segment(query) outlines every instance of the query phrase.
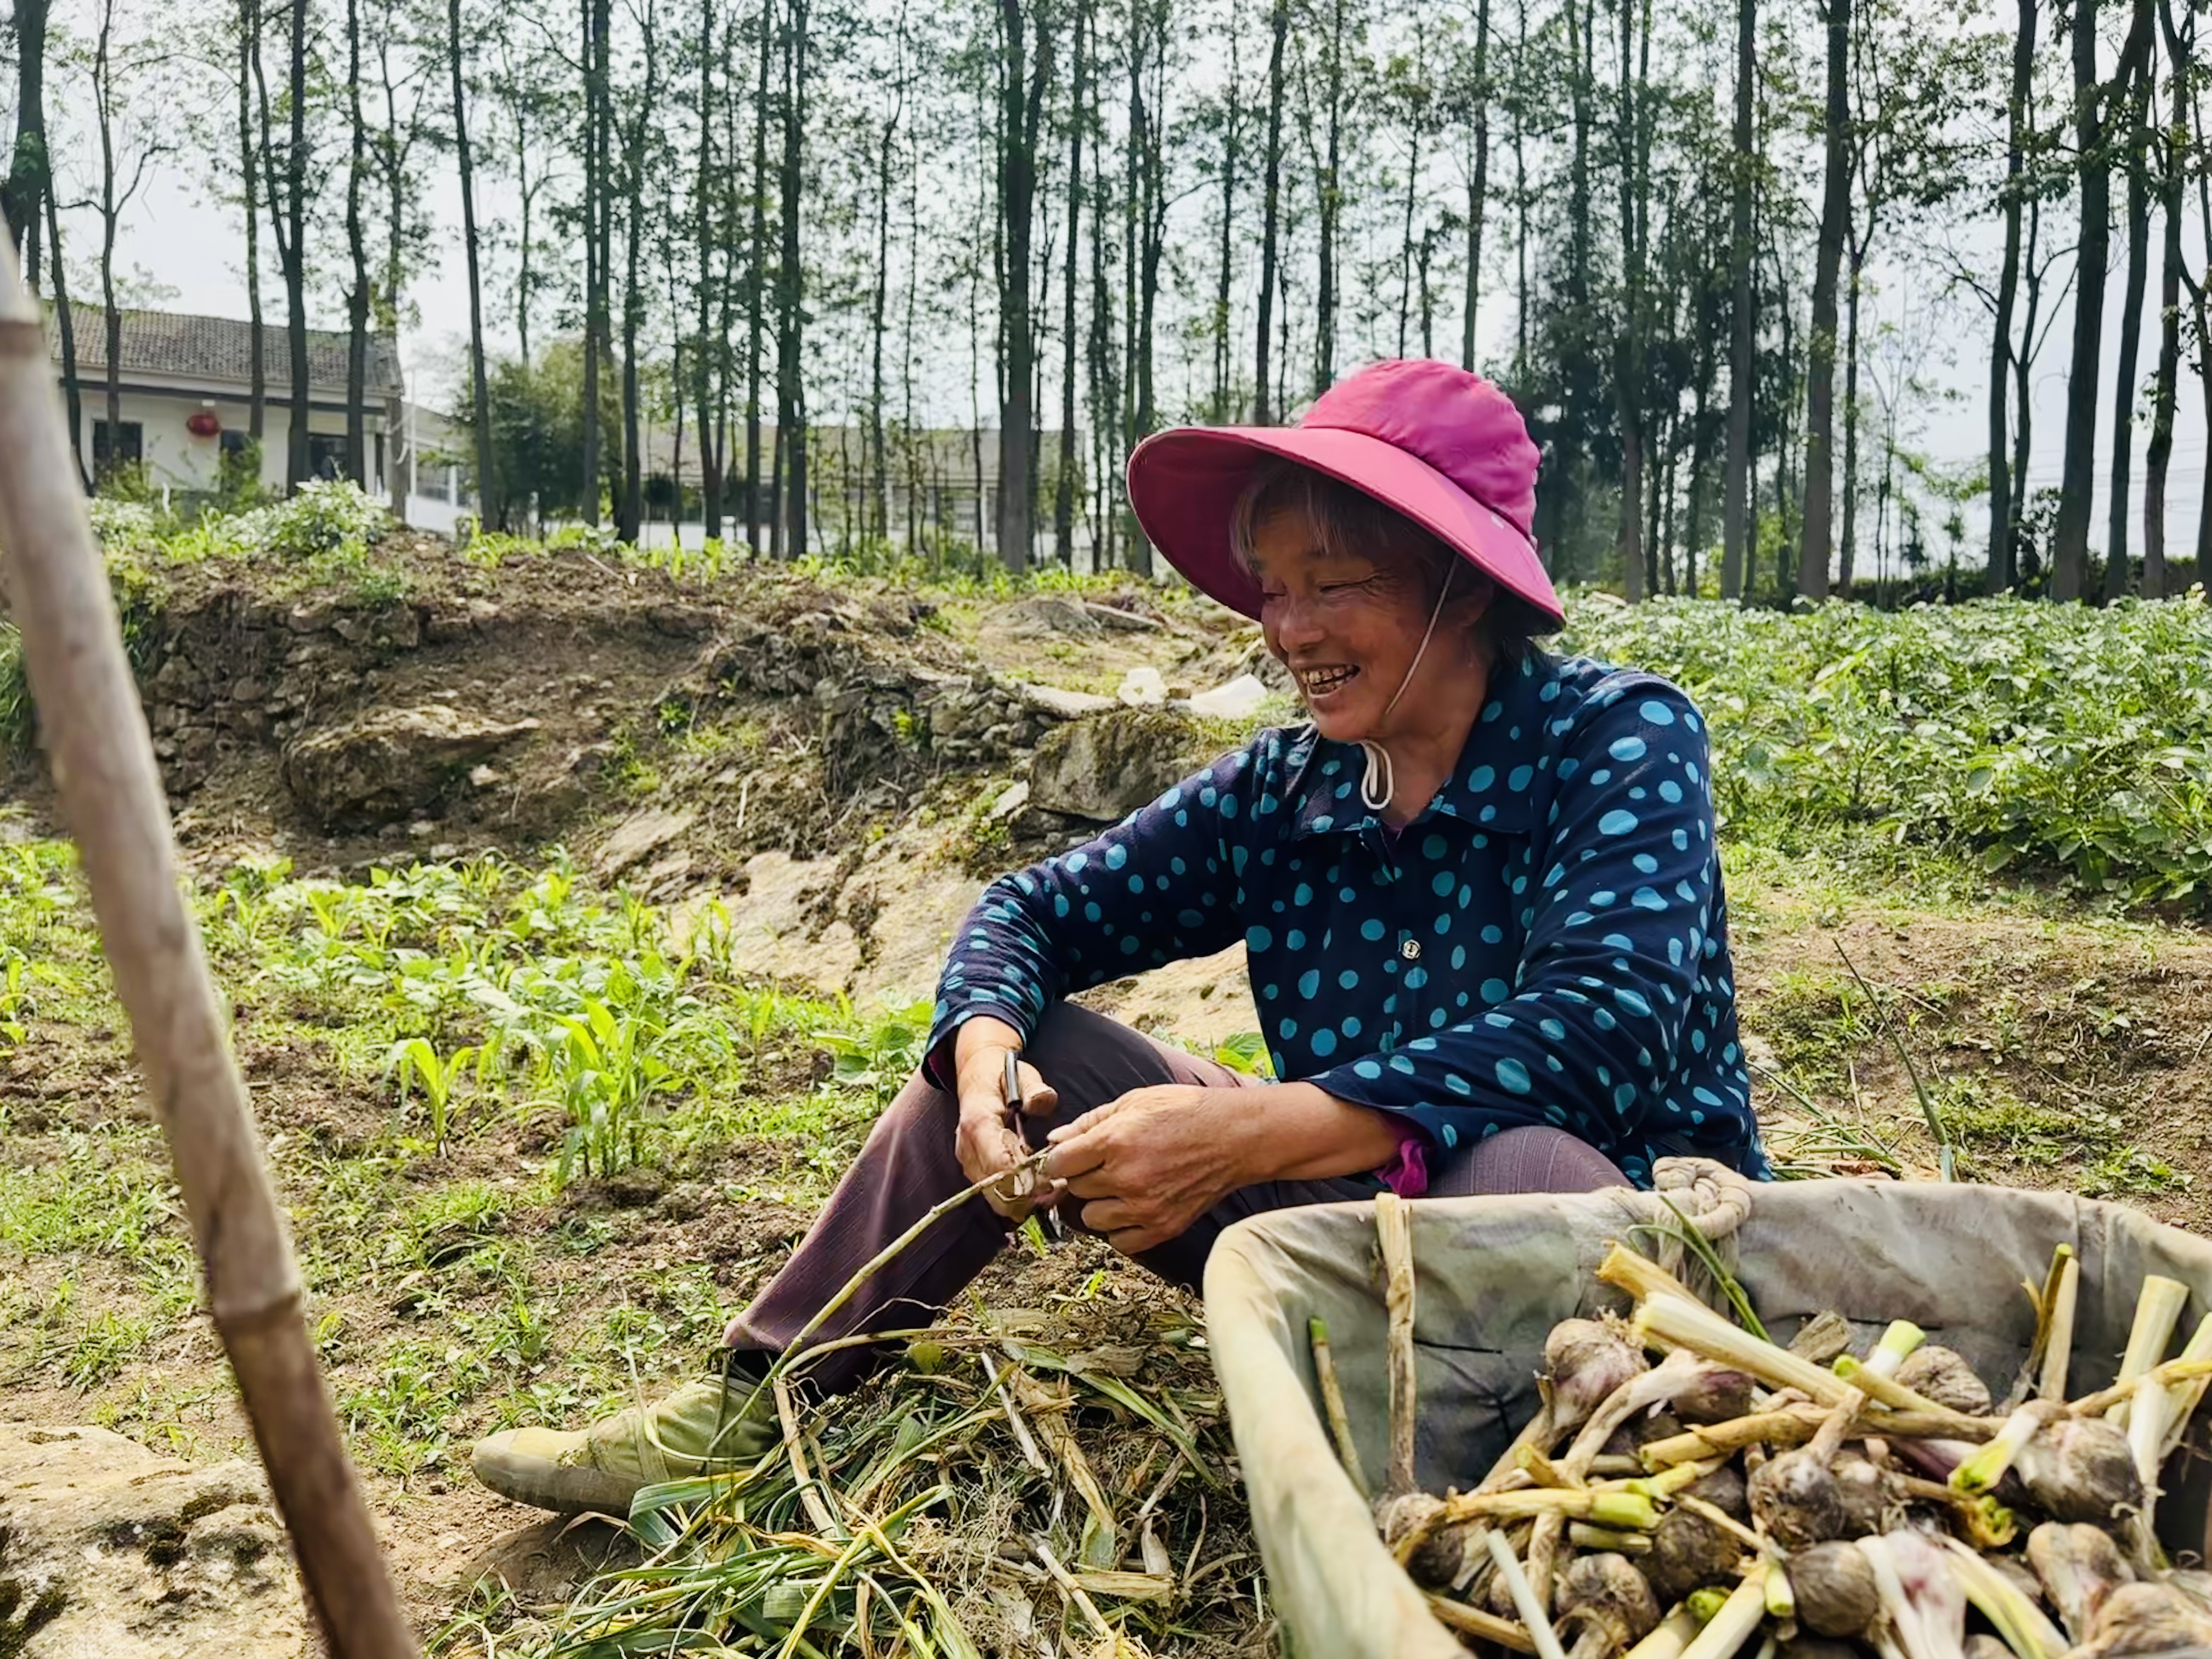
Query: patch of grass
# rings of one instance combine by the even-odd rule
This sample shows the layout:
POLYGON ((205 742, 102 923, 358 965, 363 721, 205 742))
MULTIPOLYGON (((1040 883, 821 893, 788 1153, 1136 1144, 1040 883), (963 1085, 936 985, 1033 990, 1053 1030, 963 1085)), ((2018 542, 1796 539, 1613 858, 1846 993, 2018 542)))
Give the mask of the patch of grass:
POLYGON ((2080 1190, 2092 1198, 2128 1198, 2131 1196, 2167 1194, 2187 1189, 2192 1183, 2192 1177, 2157 1156, 2130 1145, 2106 1153, 2095 1159, 2086 1172, 2080 1190))
POLYGON ((2063 1108, 2022 1100, 2003 1080, 1972 1073, 1943 1079, 1937 1088, 1943 1115, 1955 1139, 1966 1148, 1996 1154, 2032 1168, 2051 1168, 2067 1161, 2113 1152, 2124 1131, 2120 1121, 2112 1115, 2080 1102, 2063 1108))
POLYGON ((662 787, 661 773, 645 755, 636 734, 625 726, 617 731, 608 740, 606 753, 601 763, 601 775, 612 787, 634 798, 647 798, 657 793, 662 787))

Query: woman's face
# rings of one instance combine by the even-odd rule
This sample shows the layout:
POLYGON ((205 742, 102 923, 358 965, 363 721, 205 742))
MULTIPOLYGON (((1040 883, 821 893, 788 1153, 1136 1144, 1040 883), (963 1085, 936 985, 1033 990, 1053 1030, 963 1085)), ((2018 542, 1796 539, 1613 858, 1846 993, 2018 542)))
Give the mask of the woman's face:
MULTIPOLYGON (((1353 553, 1330 553, 1303 513, 1285 510, 1261 521, 1254 529, 1251 562, 1262 594, 1261 619, 1267 647, 1291 671, 1322 735, 1339 742, 1381 738, 1417 723, 1425 696, 1467 672, 1463 605, 1449 606, 1414 678, 1386 721, 1385 713, 1414 661, 1436 600, 1408 570, 1353 553)), ((1471 602, 1486 585, 1469 573, 1458 578, 1471 602)))

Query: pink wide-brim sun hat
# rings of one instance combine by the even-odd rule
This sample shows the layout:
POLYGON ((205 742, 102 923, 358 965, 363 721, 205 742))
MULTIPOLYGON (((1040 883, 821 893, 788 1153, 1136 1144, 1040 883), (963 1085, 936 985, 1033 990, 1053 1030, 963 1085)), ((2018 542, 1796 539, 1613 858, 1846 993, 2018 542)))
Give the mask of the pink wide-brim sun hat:
POLYGON ((1537 555, 1531 534, 1539 453, 1511 400, 1481 376, 1434 360, 1390 360, 1361 369, 1318 398, 1296 427, 1172 428, 1146 438, 1128 458, 1126 483, 1132 507, 1149 539, 1195 586, 1243 616, 1260 616, 1259 586, 1236 557, 1231 542, 1234 510, 1256 466, 1271 455, 1301 464, 1367 494, 1428 531, 1506 592, 1532 606, 1556 628, 1565 619, 1558 596, 1537 555))

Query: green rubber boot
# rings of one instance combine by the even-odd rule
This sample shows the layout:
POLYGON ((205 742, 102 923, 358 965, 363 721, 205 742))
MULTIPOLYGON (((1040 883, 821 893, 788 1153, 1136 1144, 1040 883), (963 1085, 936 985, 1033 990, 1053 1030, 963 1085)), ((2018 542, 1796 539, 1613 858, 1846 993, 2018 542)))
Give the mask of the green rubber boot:
POLYGON ((629 1407, 581 1431, 563 1431, 533 1426, 505 1431, 477 1442, 472 1453, 472 1468, 480 1483, 509 1500, 561 1514, 592 1511, 626 1519, 635 1493, 646 1486, 749 1465, 775 1443, 780 1433, 771 1395, 746 1376, 689 1383, 656 1402, 629 1407))

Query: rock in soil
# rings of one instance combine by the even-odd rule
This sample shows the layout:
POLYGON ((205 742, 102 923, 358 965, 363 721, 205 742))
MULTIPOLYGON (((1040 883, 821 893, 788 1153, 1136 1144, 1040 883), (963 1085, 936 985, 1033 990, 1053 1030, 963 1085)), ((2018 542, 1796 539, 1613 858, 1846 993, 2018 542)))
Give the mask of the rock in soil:
POLYGON ((463 1593, 488 1580, 498 1583, 526 1608, 556 1607, 573 1600, 592 1579, 604 1572, 635 1566, 642 1558, 636 1543, 620 1528, 603 1520, 590 1518, 566 1520, 558 1517, 534 1523, 501 1535, 462 1564, 452 1586, 463 1593))
POLYGON ((1204 756, 1205 738, 1195 723, 1182 716, 1154 709, 1119 708, 1064 724, 1046 733, 1035 750, 1030 774, 1030 804, 1035 808, 1099 822, 1115 822, 1159 795, 1187 775, 1204 756))
POLYGON ((310 1651, 304 1606, 285 1537, 257 1466, 242 1461, 203 1468, 161 1456, 106 1429, 0 1424, 0 1650, 27 1659, 164 1659, 219 1653, 225 1659, 301 1659, 310 1651))
POLYGON ((472 769, 515 738, 538 727, 536 720, 497 722, 436 702, 410 707, 375 709, 340 725, 319 729, 298 738, 284 753, 285 783, 301 806, 324 823, 387 822, 434 803, 472 769))

